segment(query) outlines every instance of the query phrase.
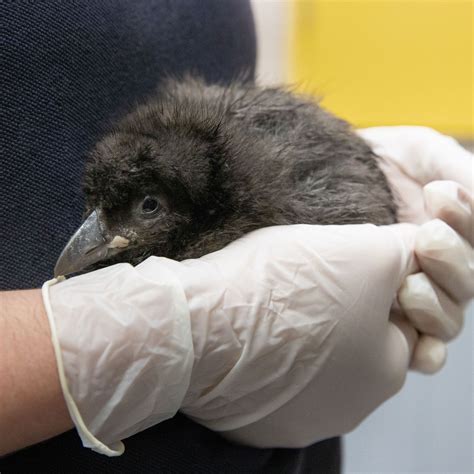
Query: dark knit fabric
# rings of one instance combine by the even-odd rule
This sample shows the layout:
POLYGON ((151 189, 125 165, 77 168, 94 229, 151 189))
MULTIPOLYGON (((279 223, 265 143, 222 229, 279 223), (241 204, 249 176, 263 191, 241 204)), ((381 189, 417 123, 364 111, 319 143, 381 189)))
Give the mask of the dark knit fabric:
POLYGON ((39 286, 52 275, 55 259, 73 231, 81 221, 82 201, 80 186, 84 155, 113 119, 151 93, 162 75, 196 71, 211 81, 228 81, 245 70, 253 73, 255 58, 255 37, 249 4, 241 0, 211 1, 89 0, 59 1, 20 1, 0 4, 2 58, 1 62, 2 128, 0 135, 2 194, 1 207, 0 288, 26 288, 39 286))
MULTIPOLYGON (((165 74, 179 75, 186 71, 199 73, 209 81, 225 82, 245 72, 253 76, 255 61, 255 34, 249 3, 245 0, 122 0, 19 1, 0 2, 1 64, 0 68, 1 114, 0 149, 0 289, 16 289, 38 287, 52 276, 55 259, 82 217, 82 197, 80 186, 85 154, 111 122, 149 94, 165 74)), ((73 431, 0 460, 0 473, 234 473, 272 472, 291 473, 339 472, 339 440, 331 440, 303 450, 260 450, 237 446, 225 441, 218 435, 180 415, 125 441, 126 451, 122 457, 110 459, 82 448, 78 435, 73 431)))
POLYGON ((157 473, 162 474, 250 474, 271 473, 280 474, 334 474, 339 473, 339 440, 334 438, 305 449, 269 449, 261 450, 235 445, 225 441, 217 434, 198 425, 180 414, 172 419, 125 440, 126 451, 121 457, 109 458, 83 448, 76 433, 70 432, 47 442, 27 449, 0 461, 0 470, 2 474, 35 474, 39 473, 64 474, 108 473, 113 474, 157 473))

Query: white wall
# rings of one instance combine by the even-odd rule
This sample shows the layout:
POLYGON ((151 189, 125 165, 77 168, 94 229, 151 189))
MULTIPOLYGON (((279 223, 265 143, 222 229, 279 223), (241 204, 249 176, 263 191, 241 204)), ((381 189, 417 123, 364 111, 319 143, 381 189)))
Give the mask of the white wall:
POLYGON ((257 79, 260 84, 280 84, 284 83, 287 76, 288 41, 289 27, 290 0, 251 0, 256 25, 257 35, 257 79))

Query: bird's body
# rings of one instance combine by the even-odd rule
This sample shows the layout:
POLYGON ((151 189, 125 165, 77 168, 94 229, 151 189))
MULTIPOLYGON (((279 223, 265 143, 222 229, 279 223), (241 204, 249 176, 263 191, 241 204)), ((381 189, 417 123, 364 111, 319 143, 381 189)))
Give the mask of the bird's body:
POLYGON ((84 187, 89 211, 95 209, 100 215, 102 230, 108 240, 119 234, 130 242, 129 247, 100 263, 105 264, 126 261, 136 264, 151 254, 177 259, 194 258, 219 249, 244 234, 261 227, 288 224, 339 224, 362 223, 389 224, 396 221, 396 208, 391 191, 372 151, 350 128, 348 124, 330 114, 310 99, 276 88, 261 88, 250 84, 238 83, 225 87, 204 84, 201 80, 188 78, 181 81, 169 80, 160 87, 157 94, 126 117, 95 147, 86 169, 84 187))

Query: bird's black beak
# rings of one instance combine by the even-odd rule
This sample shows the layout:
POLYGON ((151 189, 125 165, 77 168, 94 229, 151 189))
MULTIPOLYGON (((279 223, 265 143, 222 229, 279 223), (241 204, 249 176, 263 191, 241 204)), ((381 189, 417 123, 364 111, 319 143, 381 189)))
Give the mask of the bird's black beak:
POLYGON ((122 237, 118 236, 111 240, 105 236, 103 221, 101 221, 99 212, 95 209, 87 218, 71 238, 61 253, 56 263, 54 273, 56 277, 81 271, 91 265, 118 253, 128 246, 128 240, 122 237))

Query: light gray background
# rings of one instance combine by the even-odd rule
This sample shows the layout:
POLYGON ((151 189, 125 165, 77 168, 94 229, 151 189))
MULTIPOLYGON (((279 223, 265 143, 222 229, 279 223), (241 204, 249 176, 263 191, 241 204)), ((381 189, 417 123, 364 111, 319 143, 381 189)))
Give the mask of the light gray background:
POLYGON ((345 437, 344 456, 344 472, 348 474, 361 473, 474 473, 474 323, 474 305, 470 305, 466 317, 465 326, 461 335, 449 345, 448 361, 442 372, 434 376, 410 374, 401 392, 383 405, 352 433, 345 437))

